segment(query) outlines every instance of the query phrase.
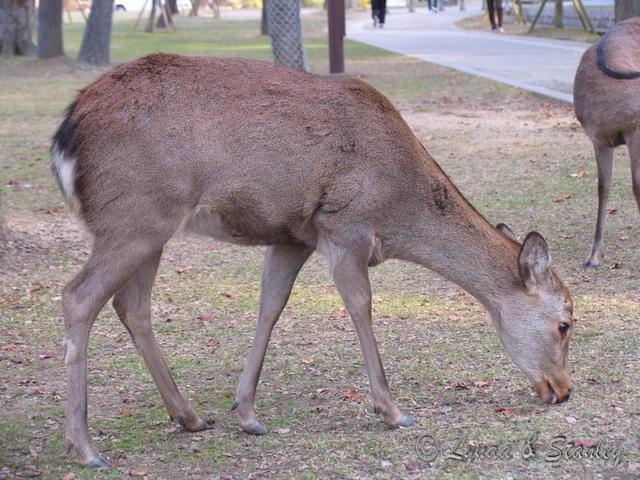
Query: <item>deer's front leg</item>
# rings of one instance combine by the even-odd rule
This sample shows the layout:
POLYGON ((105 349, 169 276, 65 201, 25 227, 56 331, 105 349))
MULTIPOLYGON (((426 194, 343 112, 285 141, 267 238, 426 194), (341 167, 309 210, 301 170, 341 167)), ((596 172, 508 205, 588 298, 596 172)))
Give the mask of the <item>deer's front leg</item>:
POLYGON ((598 211, 594 239, 590 256, 583 265, 584 267, 591 268, 597 267, 602 260, 604 248, 604 224, 607 213, 607 205, 612 178, 613 162, 613 148, 608 146, 603 146, 594 142, 594 148, 596 156, 598 173, 598 211))
POLYGON ((354 324, 363 353, 365 363, 371 387, 376 413, 381 413, 386 424, 393 428, 410 426, 414 424, 414 420, 400 411, 392 397, 390 392, 372 328, 371 309, 371 291, 368 273, 369 250, 365 248, 346 248, 333 246, 330 263, 337 290, 342 298, 354 324))
POLYGON ((277 245, 268 248, 265 258, 262 279, 259 313, 256 332, 247 363, 242 375, 237 389, 236 400, 232 407, 235 412, 241 426, 245 432, 261 435, 266 433, 266 429, 256 420, 255 411, 255 393, 271 332, 287 302, 297 274, 313 251, 310 247, 288 245, 277 245))

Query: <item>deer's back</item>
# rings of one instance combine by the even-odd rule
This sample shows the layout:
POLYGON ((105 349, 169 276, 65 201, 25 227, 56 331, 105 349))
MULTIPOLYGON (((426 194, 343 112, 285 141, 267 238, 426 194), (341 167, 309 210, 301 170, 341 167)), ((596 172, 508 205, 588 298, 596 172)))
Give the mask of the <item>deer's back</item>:
POLYGON ((619 23, 609 34, 585 52, 577 69, 574 85, 574 106, 577 117, 590 137, 604 144, 617 145, 623 142, 622 135, 625 131, 637 128, 640 120, 640 78, 632 79, 616 79, 606 74, 597 64, 597 52, 599 43, 603 42, 602 47, 603 57, 608 68, 616 72, 625 73, 640 72, 640 16, 619 23))
POLYGON ((75 162, 75 193, 81 206, 81 214, 91 230, 103 230, 106 217, 115 217, 142 204, 167 216, 183 216, 186 227, 239 243, 273 243, 299 240, 306 235, 314 216, 348 211, 355 217, 390 209, 415 194, 416 178, 434 166, 396 110, 384 96, 356 79, 331 79, 283 68, 269 63, 244 59, 184 57, 157 53, 117 67, 81 91, 66 120, 65 140, 57 142, 75 162))

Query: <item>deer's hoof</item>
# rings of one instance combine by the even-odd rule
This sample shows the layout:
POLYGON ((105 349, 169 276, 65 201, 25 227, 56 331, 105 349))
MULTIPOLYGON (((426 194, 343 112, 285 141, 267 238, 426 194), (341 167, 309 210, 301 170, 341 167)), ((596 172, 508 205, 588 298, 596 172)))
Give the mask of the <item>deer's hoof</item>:
POLYGON ((398 423, 399 428, 400 427, 409 427, 415 424, 416 422, 415 420, 410 417, 406 415, 402 415, 398 423))
POLYGON ((242 427, 244 432, 249 434, 258 435, 265 435, 267 432, 266 428, 260 424, 260 423, 254 420, 246 426, 242 427))
POLYGON ((587 261, 583 263, 583 267, 586 268, 594 268, 598 267, 598 263, 592 260, 587 260, 587 261))
POLYGON ((99 456, 97 456, 88 461, 86 465, 87 466, 93 468, 111 468, 112 466, 107 460, 99 456))
POLYGON ((177 416, 176 421, 185 429, 191 432, 195 432, 210 429, 214 427, 210 423, 198 418, 196 422, 186 422, 183 416, 177 416))

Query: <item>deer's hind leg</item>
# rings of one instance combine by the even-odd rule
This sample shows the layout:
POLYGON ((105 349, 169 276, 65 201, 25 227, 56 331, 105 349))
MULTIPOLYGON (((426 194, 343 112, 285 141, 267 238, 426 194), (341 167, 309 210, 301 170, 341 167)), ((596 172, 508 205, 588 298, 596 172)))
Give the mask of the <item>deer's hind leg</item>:
POLYGON ((255 393, 271 332, 287 302, 295 280, 298 273, 313 251, 311 247, 291 245, 275 245, 268 248, 265 257, 261 287, 259 314, 255 336, 244 371, 239 382, 235 401, 232 408, 235 412, 241 426, 244 432, 261 435, 266 433, 266 429, 256 420, 255 411, 255 393))
POLYGON ((603 145, 593 141, 594 148, 597 162, 598 176, 598 209, 595 233, 592 247, 590 255, 583 265, 584 267, 593 268, 598 266, 603 256, 604 246, 604 225, 608 200, 612 178, 613 166, 613 147, 603 145))
POLYGON ((62 300, 65 323, 65 350, 64 359, 68 377, 67 400, 67 428, 66 435, 68 450, 74 449, 78 460, 81 464, 94 467, 108 467, 109 463, 100 456, 89 435, 87 420, 87 351, 89 334, 96 317, 107 301, 127 283, 129 279, 169 238, 172 232, 157 232, 156 236, 128 234, 112 235, 108 238, 96 237, 89 259, 78 274, 65 287, 62 294, 62 300))
POLYGON ((633 191, 638 208, 640 211, 640 130, 636 130, 625 136, 625 141, 629 150, 631 173, 632 179, 633 191))
POLYGON ((209 425, 197 416, 181 395, 162 356, 151 327, 151 306, 150 299, 152 286, 155 278, 162 251, 158 250, 144 262, 115 296, 113 301, 113 305, 120 319, 129 332, 134 344, 146 363, 150 373, 156 384, 169 416, 191 431, 205 430, 209 425))

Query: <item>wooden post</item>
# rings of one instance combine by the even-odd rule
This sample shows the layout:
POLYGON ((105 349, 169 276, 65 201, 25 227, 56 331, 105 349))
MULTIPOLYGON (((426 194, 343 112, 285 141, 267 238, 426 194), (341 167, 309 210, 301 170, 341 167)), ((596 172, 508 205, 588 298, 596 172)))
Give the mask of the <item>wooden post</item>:
POLYGON ((330 68, 330 74, 337 74, 344 73, 344 58, 343 39, 345 35, 345 7, 344 0, 327 0, 328 17, 330 68))

